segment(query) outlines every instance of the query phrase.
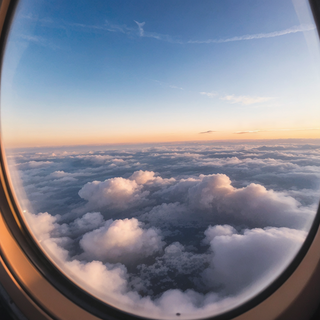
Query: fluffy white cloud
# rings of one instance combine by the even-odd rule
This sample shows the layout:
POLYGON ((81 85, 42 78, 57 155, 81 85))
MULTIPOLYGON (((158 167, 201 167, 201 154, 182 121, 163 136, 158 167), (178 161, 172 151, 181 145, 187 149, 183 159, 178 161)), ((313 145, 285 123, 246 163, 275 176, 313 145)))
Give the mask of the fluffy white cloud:
POLYGON ((150 171, 144 171, 140 170, 135 172, 130 176, 130 178, 128 179, 134 180, 137 184, 141 185, 147 183, 148 181, 152 181, 156 179, 155 174, 154 172, 150 171))
POLYGON ((240 188, 234 188, 231 184, 229 177, 223 174, 218 174, 214 175, 200 175, 197 183, 188 190, 188 197, 191 205, 197 208, 210 211, 214 210, 220 214, 229 215, 236 219, 245 222, 254 224, 257 226, 288 226, 297 228, 301 228, 305 227, 306 221, 310 222, 311 212, 308 210, 301 210, 299 202, 293 198, 282 193, 267 189, 261 185, 252 183, 246 187, 240 188))
POLYGON ((29 226, 36 237, 40 242, 43 240, 50 238, 51 234, 51 232, 59 226, 56 222, 57 218, 53 216, 48 213, 49 212, 40 213, 36 215, 31 213, 27 211, 24 211, 24 216, 25 216, 29 226))
POLYGON ((80 245, 84 252, 84 256, 90 259, 97 259, 102 261, 117 262, 128 262, 135 261, 143 257, 149 256, 161 250, 164 244, 161 239, 160 231, 154 228, 144 229, 137 219, 133 218, 132 219, 116 220, 107 220, 104 226, 91 232, 85 234, 80 241, 80 245))
POLYGON ((88 182, 79 192, 79 196, 84 199, 88 201, 88 206, 95 208, 101 208, 108 207, 120 209, 125 209, 129 207, 133 206, 144 200, 149 193, 148 191, 142 191, 142 186, 137 184, 136 181, 122 178, 118 177, 119 178, 114 178, 108 179, 102 182, 98 181, 88 182))
POLYGON ((34 161, 29 161, 28 164, 30 168, 46 167, 47 166, 53 164, 53 162, 49 161, 36 161, 32 160, 34 161))
POLYGON ((232 186, 230 178, 224 174, 214 174, 210 175, 201 175, 197 178, 181 179, 176 183, 160 190, 155 193, 161 200, 167 202, 155 207, 148 213, 143 215, 141 218, 157 223, 162 219, 168 223, 184 218, 184 224, 188 222, 188 219, 204 219, 206 214, 206 219, 213 218, 233 224, 246 224, 251 227, 284 226, 298 228, 308 228, 314 213, 314 207, 304 206, 298 201, 287 193, 272 190, 268 190, 260 184, 252 183, 245 187, 236 188, 232 186))
MULTIPOLYGON (((179 275, 187 275, 193 271, 201 269, 206 260, 211 265, 201 274, 203 281, 209 288, 219 288, 219 294, 213 292, 202 294, 190 289, 183 291, 176 289, 165 290, 157 299, 153 300, 148 296, 142 297, 136 292, 130 289, 128 272, 124 265, 118 263, 114 264, 104 263, 99 260, 107 259, 112 262, 119 262, 124 257, 131 261, 139 256, 146 256, 161 251, 163 244, 157 230, 150 228, 144 230, 136 219, 112 220, 107 221, 104 226, 84 235, 80 243, 87 254, 96 259, 88 262, 70 258, 67 250, 63 249, 68 242, 68 238, 50 238, 50 234, 57 228, 56 218, 47 213, 35 215, 27 213, 28 221, 32 224, 43 247, 63 271, 86 290, 106 301, 130 312, 155 317, 169 315, 173 316, 175 313, 200 315, 204 316, 227 309, 240 303, 242 298, 236 295, 253 284, 254 290, 258 291, 260 282, 268 282, 279 274, 288 262, 288 257, 293 256, 303 242, 306 232, 285 228, 272 228, 245 230, 242 234, 238 234, 232 226, 224 225, 211 226, 205 231, 206 241, 210 243, 211 254, 198 254, 186 251, 180 243, 175 242, 166 247, 162 256, 153 267, 149 266, 147 271, 159 274, 170 272, 179 275), (225 294, 234 295, 230 297, 225 294)), ((101 214, 93 211, 76 220, 70 225, 81 230, 85 230, 88 223, 92 227, 99 225, 102 220, 101 214)))
POLYGON ((207 230, 205 232, 205 238, 202 243, 209 244, 215 237, 220 236, 230 236, 237 233, 237 231, 232 226, 228 225, 216 225, 214 226, 209 226, 207 230))
POLYGON ((135 181, 136 181, 136 183, 140 185, 147 184, 155 184, 162 185, 169 184, 175 182, 175 179, 173 178, 167 179, 163 179, 163 178, 159 176, 155 176, 155 173, 152 171, 146 171, 138 170, 140 171, 136 171, 128 178, 135 181))
MULTIPOLYGON (((240 292, 250 286, 261 288, 283 270, 289 264, 288 256, 292 257, 301 246, 306 236, 306 232, 287 228, 269 228, 261 229, 246 229, 243 234, 231 234, 217 235, 210 241, 210 245, 213 255, 210 267, 204 271, 202 275, 204 282, 210 287, 221 287, 225 294, 235 294, 240 292)), ((208 228, 207 233, 211 234, 212 228, 208 228)))

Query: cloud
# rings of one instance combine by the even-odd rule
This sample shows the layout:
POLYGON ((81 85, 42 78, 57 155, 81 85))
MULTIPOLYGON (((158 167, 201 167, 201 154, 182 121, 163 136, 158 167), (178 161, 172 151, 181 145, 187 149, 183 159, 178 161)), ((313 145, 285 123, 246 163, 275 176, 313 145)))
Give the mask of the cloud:
POLYGON ((250 130, 246 131, 239 131, 233 133, 235 134, 244 134, 257 133, 262 131, 259 130, 250 130))
POLYGON ((215 237, 220 236, 230 236, 237 233, 237 232, 234 227, 233 227, 229 225, 217 225, 213 226, 209 226, 207 230, 205 232, 205 238, 202 243, 209 244, 215 237))
POLYGON ((120 177, 108 179, 102 182, 98 181, 89 182, 81 188, 78 194, 82 198, 88 201, 88 206, 95 208, 102 208, 107 207, 119 209, 125 209, 136 205, 145 199, 145 197, 150 193, 147 191, 142 191, 142 185, 140 185, 134 180, 125 179, 120 177))
MULTIPOLYGON (((147 37, 156 39, 162 41, 179 44, 215 44, 232 42, 241 41, 245 41, 262 39, 278 37, 301 32, 305 32, 310 31, 316 29, 315 25, 301 25, 295 26, 282 30, 266 33, 251 34, 232 37, 231 38, 219 39, 195 40, 181 40, 176 37, 164 34, 157 33, 151 32, 146 32, 144 29, 145 22, 140 23, 134 20, 134 22, 138 25, 140 37, 147 37)), ((110 30, 106 29, 109 31, 117 31, 130 34, 134 31, 126 26, 110 25, 110 30)))
POLYGON ((57 228, 53 234, 53 236, 66 236, 74 238, 76 238, 90 231, 97 229, 101 227, 105 224, 105 220, 100 212, 89 212, 80 217, 81 218, 76 218, 75 220, 68 224, 65 223, 61 225, 57 228))
POLYGON ((264 186, 255 183, 251 183, 244 187, 237 188, 232 186, 230 178, 226 175, 222 174, 214 174, 210 175, 201 175, 196 178, 182 179, 175 184, 156 192, 165 202, 175 202, 178 204, 164 204, 153 209, 148 213, 144 214, 144 219, 149 219, 154 223, 158 222, 155 213, 156 211, 163 219, 168 215, 167 223, 172 223, 176 224, 176 219, 183 216, 186 225, 191 221, 198 224, 201 222, 205 224, 209 220, 232 222, 238 224, 244 223, 251 227, 279 226, 284 226, 296 228, 306 228, 312 217, 312 209, 307 207, 303 207, 296 199, 282 192, 278 192, 271 190, 267 190, 264 186), (179 210, 174 209, 178 206, 179 210))
POLYGON ((239 96, 231 95, 227 95, 223 97, 220 97, 219 99, 231 102, 233 104, 238 103, 242 105, 248 105, 266 102, 273 99, 275 98, 269 97, 263 97, 245 96, 239 96))
MULTIPOLYGON (((262 282, 266 281, 275 270, 284 269, 288 262, 282 253, 286 252, 294 255, 305 239, 306 234, 304 231, 285 228, 269 228, 259 229, 244 230, 243 234, 236 233, 234 229, 230 229, 231 233, 227 234, 215 235, 210 242, 210 244, 213 255, 210 267, 204 271, 202 275, 205 283, 209 286, 222 286, 222 290, 227 294, 233 294, 238 293, 249 286, 258 286, 260 290, 262 282)), ((212 228, 206 231, 207 235, 212 232, 212 228)))
POLYGON ((33 35, 24 34, 20 34, 19 36, 18 34, 18 38, 25 41, 45 47, 55 50, 59 49, 61 48, 57 45, 49 41, 45 38, 39 36, 33 35))
POLYGON ((86 258, 117 263, 118 262, 125 262, 129 263, 143 257, 149 256, 161 250, 164 244, 161 239, 160 231, 154 228, 143 229, 143 224, 133 217, 132 219, 116 220, 115 221, 111 220, 106 221, 104 226, 88 233, 84 234, 80 242, 80 246, 84 251, 84 255, 86 258))
MULTIPOLYGON (((316 29, 315 24, 293 26, 285 29, 266 33, 249 34, 232 37, 221 39, 211 39, 201 40, 197 39, 193 40, 184 40, 174 36, 152 32, 148 32, 144 30, 145 22, 139 22, 134 20, 138 27, 140 37, 144 37, 153 38, 162 41, 178 44, 218 44, 232 42, 256 40, 279 37, 292 34, 311 31, 316 29)), ((66 29, 64 28, 69 27, 99 32, 117 32, 131 36, 136 34, 136 29, 128 26, 124 24, 122 25, 111 23, 110 21, 106 20, 104 25, 87 25, 79 23, 65 23, 62 25, 49 19, 42 19, 40 20, 43 25, 53 25, 56 27, 66 29)), ((47 42, 46 39, 29 35, 21 35, 21 37, 29 41, 43 45, 50 46, 55 50, 55 46, 47 42)))
POLYGON ((169 85, 170 88, 174 89, 185 90, 183 88, 173 85, 169 85))
POLYGON ((212 98, 213 97, 217 96, 219 94, 212 92, 200 92, 201 95, 205 95, 212 98))
POLYGON ((300 203, 293 198, 282 193, 271 190, 267 190, 264 186, 258 184, 252 183, 245 187, 241 188, 234 188, 231 184, 230 178, 223 174, 218 174, 214 175, 199 175, 200 180, 188 189, 188 199, 191 206, 219 215, 230 216, 237 221, 241 221, 258 226, 285 226, 297 228, 303 228, 308 220, 308 211, 302 213, 300 207, 300 203))
POLYGON ((275 98, 269 97, 247 96, 243 96, 227 95, 222 96, 215 92, 200 92, 201 95, 203 95, 207 96, 211 98, 216 97, 220 99, 221 100, 228 101, 233 104, 250 105, 254 104, 263 103, 271 100, 275 98))
POLYGON ((298 141, 272 141, 242 143, 221 142, 211 143, 186 143, 113 149, 97 150, 90 149, 91 153, 70 150, 66 154, 54 149, 59 161, 30 168, 29 161, 44 162, 52 159, 52 152, 38 152, 18 153, 16 159, 26 193, 36 215, 26 211, 25 216, 44 250, 72 280, 89 292, 108 303, 131 313, 155 318, 174 317, 176 313, 195 318, 210 317, 240 304, 264 288, 278 276, 290 262, 303 242, 315 214, 319 199, 320 175, 320 141, 298 141), (69 177, 78 177, 72 184, 61 180, 69 177), (113 160, 127 165, 108 167, 113 160))
POLYGON ((167 87, 174 89, 184 90, 184 88, 174 85, 167 83, 157 80, 151 80, 155 82, 156 82, 162 86, 167 87))
POLYGON ((298 25, 300 26, 295 26, 283 30, 266 33, 262 33, 245 35, 239 36, 223 39, 219 39, 197 40, 190 40, 186 43, 193 44, 204 44, 219 43, 223 43, 239 41, 244 41, 262 39, 268 38, 272 38, 296 33, 310 31, 316 29, 315 25, 298 25))
POLYGON ((53 162, 51 161, 29 161, 28 164, 30 168, 36 168, 48 166, 53 164, 53 162))
POLYGON ((37 239, 41 242, 42 240, 49 239, 51 235, 50 235, 52 231, 58 227, 58 224, 56 224, 56 217, 52 216, 48 212, 40 213, 37 215, 31 213, 26 210, 25 209, 24 214, 31 228, 37 239))
POLYGON ((200 132, 199 134, 208 134, 216 132, 216 131, 209 130, 209 131, 200 132))
POLYGON ((125 209, 136 206, 142 203, 150 193, 150 191, 144 189, 145 186, 152 185, 159 186, 171 184, 176 181, 174 178, 166 179, 156 176, 154 172, 150 171, 144 171, 140 170, 134 172, 128 179, 117 177, 106 180, 102 182, 98 181, 89 182, 84 185, 78 193, 81 198, 88 201, 87 208, 100 209, 104 208, 125 209))
MULTIPOLYGON (((143 221, 147 223, 152 226, 156 226, 165 230, 167 229, 174 228, 177 234, 181 234, 180 229, 185 228, 192 227, 199 223, 199 216, 194 216, 193 211, 188 208, 188 205, 183 203, 176 202, 174 203, 163 203, 157 206, 154 206, 150 211, 143 214, 139 216, 139 220, 143 221)), ((172 233, 172 231, 168 231, 166 232, 172 233)))
POLYGON ((147 183, 148 181, 152 181, 156 179, 155 174, 154 172, 150 171, 144 171, 140 170, 135 172, 130 176, 130 179, 135 181, 138 185, 141 185, 147 183))
POLYGON ((143 27, 145 24, 145 22, 140 23, 134 20, 134 22, 138 25, 140 37, 143 37, 144 36, 144 32, 143 27))
POLYGON ((320 129, 316 128, 306 128, 302 129, 296 128, 294 129, 290 128, 286 128, 288 129, 283 129, 265 130, 256 130, 238 131, 234 132, 234 134, 241 134, 252 133, 265 132, 269 132, 286 131, 309 131, 320 130, 320 129))
POLYGON ((173 242, 165 248, 163 255, 156 257, 154 264, 144 264, 138 265, 139 275, 142 281, 145 285, 146 291, 150 292, 155 296, 167 290, 170 290, 174 286, 182 288, 184 291, 195 286, 194 279, 209 265, 211 254, 205 253, 197 253, 189 249, 177 242, 173 242), (155 282, 161 282, 161 291, 151 285, 155 282))
POLYGON ((165 185, 174 183, 176 180, 173 178, 165 179, 161 178, 163 177, 155 176, 155 173, 152 171, 148 171, 138 170, 140 171, 135 171, 129 178, 130 180, 134 180, 138 185, 150 184, 157 185, 165 185))
POLYGON ((95 163, 101 164, 106 163, 112 160, 114 160, 114 157, 109 155, 79 155, 75 157, 79 159, 89 160, 95 163))

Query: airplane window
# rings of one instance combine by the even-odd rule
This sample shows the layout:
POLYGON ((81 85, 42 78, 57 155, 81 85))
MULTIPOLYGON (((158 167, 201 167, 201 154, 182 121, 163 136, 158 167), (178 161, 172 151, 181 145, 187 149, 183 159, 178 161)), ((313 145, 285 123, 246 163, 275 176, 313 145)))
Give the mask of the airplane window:
POLYGON ((318 209, 320 186, 320 108, 319 42, 315 24, 307 1, 196 0, 125 0, 63 1, 21 0, 18 4, 9 34, 2 68, 1 89, 1 128, 10 177, 24 222, 48 260, 83 290, 107 304, 131 315, 155 319, 198 319, 222 315, 245 304, 278 280, 299 253, 312 226, 318 209))

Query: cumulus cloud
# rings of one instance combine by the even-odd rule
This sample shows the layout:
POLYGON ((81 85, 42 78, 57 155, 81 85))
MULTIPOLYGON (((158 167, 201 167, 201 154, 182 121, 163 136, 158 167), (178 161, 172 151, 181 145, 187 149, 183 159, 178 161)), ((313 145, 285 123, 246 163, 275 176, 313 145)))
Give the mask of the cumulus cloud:
POLYGON ((231 185, 231 181, 229 177, 223 174, 218 174, 214 175, 199 175, 200 181, 198 182, 188 190, 188 197, 191 205, 204 210, 216 210, 219 214, 230 215, 239 222, 241 220, 248 223, 252 223, 257 226, 288 226, 298 228, 303 228, 308 220, 308 211, 301 213, 300 203, 293 198, 282 193, 276 192, 267 189, 261 185, 252 183, 246 187, 240 188, 235 188, 231 185))
POLYGON ((53 237, 66 236, 76 238, 88 232, 99 228, 103 226, 105 222, 104 218, 100 212, 88 212, 81 217, 77 218, 69 223, 59 224, 55 229, 53 233, 53 237))
MULTIPOLYGON (((231 233, 227 234, 215 235, 210 242, 210 244, 213 255, 210 267, 205 270, 202 275, 205 283, 210 286, 221 286, 222 290, 228 294, 233 294, 237 293, 251 285, 256 286, 258 283, 261 288, 261 282, 265 282, 276 269, 284 269, 288 263, 284 256, 284 252, 294 255, 303 242, 307 232, 286 228, 265 228, 263 229, 256 229, 246 230, 241 234, 236 233, 234 229, 230 229, 231 233)), ((209 239, 213 229, 211 226, 206 232, 207 239, 209 239)))
POLYGON ((130 176, 131 181, 132 180, 134 180, 137 184, 141 185, 147 183, 148 181, 152 181, 156 179, 155 177, 155 173, 151 171, 144 171, 140 170, 135 172, 130 176))
POLYGON ((128 178, 135 181, 139 185, 148 184, 148 183, 164 185, 167 184, 171 184, 172 182, 176 182, 174 178, 167 179, 163 179, 163 178, 159 176, 155 176, 155 173, 152 171, 146 171, 138 170, 140 171, 136 171, 128 178))
POLYGON ((31 228, 37 239, 40 241, 47 239, 51 237, 51 232, 59 225, 56 222, 57 218, 53 216, 48 213, 49 212, 40 213, 36 215, 29 212, 25 210, 24 214, 28 222, 28 224, 31 228))
POLYGON ((166 179, 155 175, 154 171, 144 171, 140 170, 134 172, 128 179, 117 177, 106 180, 102 182, 98 181, 89 182, 84 185, 78 193, 80 197, 88 201, 87 207, 97 209, 109 208, 118 209, 127 209, 138 205, 144 202, 150 193, 151 192, 144 187, 153 186, 163 186, 172 184, 175 180, 174 178, 166 179))
POLYGON ((80 247, 85 251, 85 256, 91 259, 97 259, 101 261, 118 262, 131 262, 143 257, 149 256, 161 250, 164 244, 161 240, 160 231, 154 228, 144 229, 141 227, 143 226, 137 219, 133 218, 132 219, 116 220, 108 220, 103 227, 100 228, 85 234, 80 241, 80 247))
POLYGON ((101 208, 107 207, 119 209, 125 209, 135 205, 144 200, 149 193, 148 191, 143 191, 142 186, 138 184, 135 180, 125 179, 120 177, 108 179, 102 182, 98 181, 89 182, 81 188, 79 192, 79 196, 84 199, 88 201, 88 205, 98 209, 101 208))
POLYGON ((213 226, 209 226, 207 230, 204 232, 205 236, 205 238, 202 243, 209 244, 215 237, 220 236, 230 236, 237 233, 236 229, 233 227, 229 225, 217 225, 213 226))
POLYGON ((29 161, 28 164, 30 168, 34 168, 45 167, 54 163, 51 161, 37 161, 31 160, 33 161, 29 161))

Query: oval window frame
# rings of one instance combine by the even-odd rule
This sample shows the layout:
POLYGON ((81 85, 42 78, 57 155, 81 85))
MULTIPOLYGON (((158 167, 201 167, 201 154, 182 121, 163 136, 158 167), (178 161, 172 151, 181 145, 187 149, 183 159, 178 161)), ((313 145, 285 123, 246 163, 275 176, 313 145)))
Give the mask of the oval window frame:
MULTIPOLYGON (((91 295, 79 287, 67 277, 47 259, 37 244, 21 216, 21 211, 8 175, 8 170, 3 145, 0 141, 0 285, 11 305, 10 309, 18 319, 53 319, 72 320, 77 318, 86 320, 109 319, 147 319, 138 316, 132 315, 112 307, 91 295)), ((229 311, 211 318, 213 320, 225 320, 229 319, 242 320, 305 320, 310 318, 313 314, 320 302, 320 238, 320 209, 319 209, 306 240, 296 256, 286 270, 273 282, 265 289, 251 300, 229 311)), ((18 0, 3 0, 0 9, 0 31, 1 65, 7 37, 18 0)), ((318 29, 320 31, 320 0, 309 0, 318 29)))

